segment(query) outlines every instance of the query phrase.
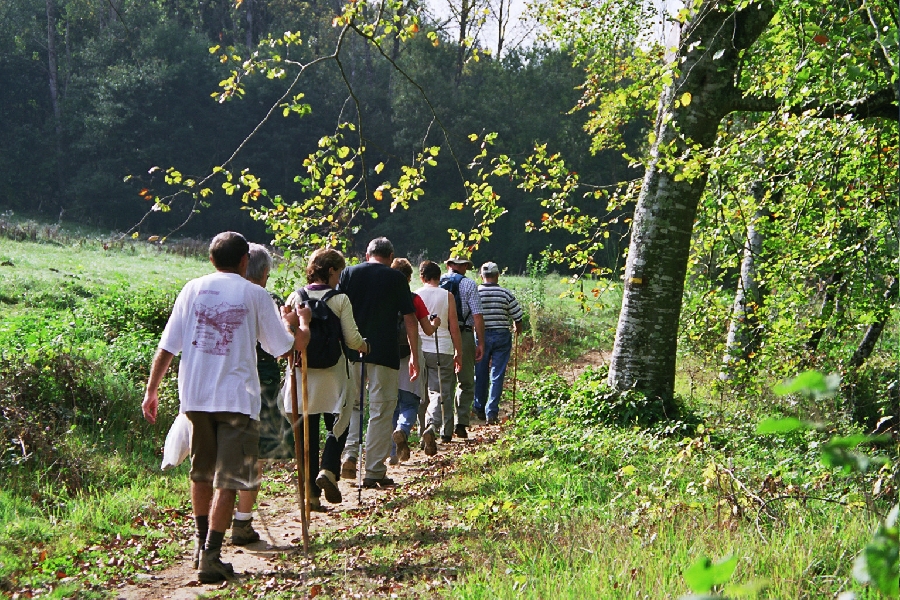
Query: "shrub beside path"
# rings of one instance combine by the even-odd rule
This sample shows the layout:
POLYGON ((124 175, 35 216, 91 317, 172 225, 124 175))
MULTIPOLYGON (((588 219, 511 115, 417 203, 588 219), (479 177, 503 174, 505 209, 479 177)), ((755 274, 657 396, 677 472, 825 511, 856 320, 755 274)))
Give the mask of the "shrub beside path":
POLYGON ((458 560, 446 561, 447 544, 439 544, 447 537, 440 532, 450 523, 409 523, 415 530, 406 535, 387 526, 385 520, 413 503, 430 500, 444 479, 455 472, 459 456, 477 451, 482 445, 497 440, 503 426, 472 425, 469 439, 440 444, 437 457, 427 457, 415 447, 407 463, 388 467, 388 475, 398 483, 397 487, 382 489, 363 489, 359 504, 356 481, 339 480, 344 502, 337 505, 323 504, 329 511, 322 513, 313 512, 310 524, 310 554, 304 556, 293 463, 277 463, 264 474, 264 484, 254 516, 254 526, 262 537, 260 541, 242 548, 230 545, 228 533, 222 559, 231 562, 239 576, 233 581, 210 585, 198 584, 191 562, 193 543, 193 520, 190 514, 174 515, 171 524, 172 538, 184 540, 182 557, 174 564, 160 571, 149 571, 111 591, 114 598, 125 600, 161 599, 185 600, 216 592, 230 596, 263 597, 269 592, 311 597, 323 594, 333 597, 409 596, 413 594, 412 586, 421 591, 445 586, 457 576, 458 570, 447 565, 461 566, 458 560), (382 543, 391 548, 408 548, 387 559, 378 548, 382 543), (435 541, 442 547, 425 550, 435 541))

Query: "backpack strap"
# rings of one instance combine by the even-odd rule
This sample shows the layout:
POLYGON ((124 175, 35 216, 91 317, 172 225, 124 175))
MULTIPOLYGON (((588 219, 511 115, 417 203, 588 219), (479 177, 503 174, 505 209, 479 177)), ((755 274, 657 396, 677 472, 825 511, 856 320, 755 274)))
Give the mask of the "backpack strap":
POLYGON ((343 294, 344 292, 332 288, 325 293, 321 298, 322 301, 325 302, 329 299, 340 294, 343 294))
POLYGON ((464 314, 463 300, 461 296, 460 285, 465 276, 454 271, 452 274, 445 276, 447 278, 442 280, 449 282, 448 287, 446 289, 452 293, 456 302, 456 309, 459 322, 461 328, 472 312, 468 310, 468 314, 464 314))

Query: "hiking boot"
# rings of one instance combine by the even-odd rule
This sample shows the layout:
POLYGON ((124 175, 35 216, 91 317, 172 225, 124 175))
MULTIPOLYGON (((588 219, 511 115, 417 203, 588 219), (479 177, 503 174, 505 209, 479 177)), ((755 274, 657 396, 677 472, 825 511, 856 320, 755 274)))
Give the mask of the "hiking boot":
POLYGON ((379 479, 373 478, 364 478, 363 483, 363 487, 369 489, 375 488, 379 488, 394 487, 396 484, 393 479, 387 477, 383 477, 379 479))
POLYGON ((239 546, 243 546, 260 541, 260 535, 252 526, 252 518, 245 520, 234 519, 232 523, 232 534, 231 538, 232 544, 239 546))
POLYGON ((396 454, 391 454, 388 459, 388 464, 392 466, 394 466, 398 465, 400 461, 399 460, 396 454))
POLYGON ((309 502, 310 502, 310 512, 318 512, 322 513, 327 512, 326 508, 322 506, 320 498, 312 497, 309 502))
POLYGON ((341 478, 346 479, 352 480, 356 478, 357 474, 357 459, 353 457, 349 457, 342 463, 341 472, 341 478))
POLYGON ((486 415, 484 411, 480 411, 476 410, 473 413, 476 417, 477 418, 483 421, 487 421, 486 415))
POLYGON ((455 436, 459 438, 466 439, 469 437, 467 431, 466 426, 462 425, 457 425, 454 432, 455 436))
POLYGON ((487 418, 486 424, 489 425, 498 425, 499 421, 498 417, 494 416, 492 416, 487 418))
POLYGON ((392 437, 393 442, 397 445, 397 457, 400 462, 404 462, 410 460, 410 449, 407 440, 407 434, 403 431, 398 429, 393 432, 392 437))
POLYGON ((322 490, 326 499, 329 503, 336 504, 342 502, 342 496, 339 488, 337 484, 335 475, 330 471, 323 469, 319 473, 315 481, 316 485, 322 490))
POLYGON ((199 562, 198 580, 202 583, 216 583, 228 579, 234 578, 234 571, 232 565, 221 561, 221 547, 214 550, 201 550, 199 562))
POLYGON ((192 565, 193 569, 197 570, 199 567, 200 554, 202 549, 205 544, 205 540, 201 540, 200 538, 195 538, 195 546, 193 554, 192 565))
POLYGON ((446 436, 442 435, 440 438, 442 443, 450 443, 452 440, 452 435, 450 436, 446 436))
POLYGON ((428 428, 424 433, 422 437, 422 441, 424 452, 427 456, 433 456, 437 454, 436 436, 435 435, 431 428, 428 428))

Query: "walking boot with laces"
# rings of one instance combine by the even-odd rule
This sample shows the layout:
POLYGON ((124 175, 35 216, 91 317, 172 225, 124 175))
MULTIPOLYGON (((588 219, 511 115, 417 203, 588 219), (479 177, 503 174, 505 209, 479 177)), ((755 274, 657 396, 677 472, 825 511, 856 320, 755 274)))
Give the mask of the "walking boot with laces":
POLYGON ((356 478, 357 474, 357 458, 350 457, 343 461, 341 468, 341 478, 346 479, 352 480, 356 478))
POLYGON ((201 550, 199 564, 198 580, 202 583, 216 583, 228 579, 234 578, 234 571, 232 565, 221 561, 221 548, 217 548, 213 550, 201 550))
POLYGON ((193 553, 192 564, 193 569, 197 570, 199 567, 200 554, 202 549, 205 544, 205 539, 195 538, 195 545, 193 553))
POLYGON ((321 489, 326 499, 329 503, 336 504, 342 502, 342 495, 338 486, 335 475, 330 471, 323 469, 319 473, 315 481, 316 485, 321 489))
POLYGON ((432 429, 429 427, 424 433, 422 437, 422 442, 424 453, 428 456, 433 456, 437 454, 436 436, 432 429))
POLYGON ((260 535, 252 526, 252 518, 245 520, 234 519, 232 523, 232 535, 231 540, 234 545, 238 546, 242 546, 254 543, 260 541, 260 535))
POLYGON ((410 450, 407 439, 407 434, 399 429, 393 432, 392 439, 396 446, 397 457, 400 463, 410 460, 410 450))

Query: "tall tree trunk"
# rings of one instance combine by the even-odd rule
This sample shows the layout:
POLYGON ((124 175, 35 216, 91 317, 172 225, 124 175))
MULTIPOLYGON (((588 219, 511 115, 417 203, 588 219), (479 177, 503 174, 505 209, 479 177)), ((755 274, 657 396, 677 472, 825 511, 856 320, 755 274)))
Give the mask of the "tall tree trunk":
POLYGON ((862 366, 872 353, 886 325, 891 313, 891 308, 897 300, 898 288, 898 279, 893 277, 891 283, 884 295, 884 306, 876 322, 872 323, 867 329, 861 342, 847 364, 849 369, 857 369, 862 366))
POLYGON ((466 54, 466 42, 475 6, 475 0, 461 0, 458 17, 459 29, 457 50, 455 81, 458 86, 460 82, 466 54))
POLYGON ((740 277, 735 295, 720 375, 720 379, 727 380, 732 377, 735 364, 739 362, 747 362, 752 354, 757 350, 760 343, 760 335, 758 327, 758 313, 762 296, 757 279, 757 260, 761 254, 764 240, 756 225, 760 220, 769 217, 770 211, 761 205, 765 195, 765 185, 758 180, 752 187, 752 194, 756 199, 758 208, 747 228, 741 265, 740 277))
POLYGON ((618 389, 635 388, 651 396, 670 398, 674 395, 677 336, 692 231, 698 204, 706 183, 706 171, 690 180, 678 171, 672 172, 661 162, 661 148, 666 154, 687 159, 692 156, 691 144, 698 143, 703 148, 710 148, 715 141, 718 124, 740 96, 734 84, 741 51, 752 45, 765 29, 776 12, 774 3, 766 0, 739 10, 719 11, 714 0, 706 0, 682 32, 675 63, 681 71, 661 95, 655 127, 656 135, 635 212, 625 275, 625 285, 608 380, 611 386, 618 389))
POLYGON ((510 18, 511 4, 511 0, 499 0, 496 15, 498 27, 497 32, 497 48, 495 57, 499 62, 502 52, 506 37, 507 28, 510 18))
POLYGON ((46 0, 48 55, 49 88, 54 121, 56 158, 56 169, 58 193, 62 193, 64 186, 64 181, 62 164, 63 156, 63 137, 58 75, 58 60, 56 42, 56 24, 54 0, 46 0))
POLYGON ((246 7, 246 20, 247 24, 246 37, 246 46, 251 53, 254 48, 254 37, 253 32, 254 32, 253 9, 253 0, 244 0, 246 7))

